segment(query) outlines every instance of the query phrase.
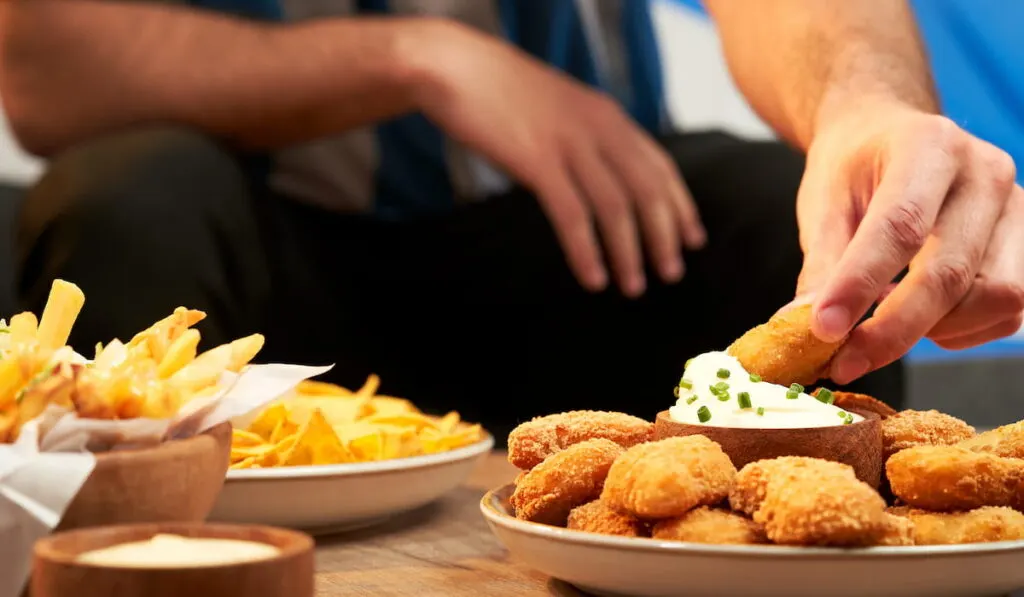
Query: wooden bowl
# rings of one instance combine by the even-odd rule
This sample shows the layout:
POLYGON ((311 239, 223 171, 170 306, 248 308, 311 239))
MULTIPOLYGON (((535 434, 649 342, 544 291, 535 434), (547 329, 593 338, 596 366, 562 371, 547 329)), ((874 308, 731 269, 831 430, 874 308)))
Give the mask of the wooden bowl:
POLYGON ((255 597, 312 597, 314 593, 314 569, 313 542, 309 535, 271 527, 177 523, 102 527, 59 533, 38 541, 34 547, 31 593, 34 597, 216 597, 226 596, 255 597), (129 542, 146 540, 161 533, 192 537, 233 539, 263 542, 278 547, 282 552, 273 558, 243 563, 191 568, 138 568, 108 567, 77 563, 76 558, 84 552, 129 542))
POLYGON ((203 522, 212 509, 223 484, 228 466, 231 442, 231 424, 226 422, 196 436, 141 449, 115 451, 97 454, 96 467, 66 511, 56 531, 116 524, 174 522, 203 522))
POLYGON ((865 419, 851 424, 826 427, 790 429, 759 429, 719 427, 681 423, 672 419, 667 410, 658 414, 655 425, 655 440, 674 436, 703 435, 719 444, 738 470, 750 462, 784 456, 805 456, 840 462, 852 466, 859 479, 876 489, 880 486, 882 467, 882 440, 881 419, 875 412, 851 410, 865 419))

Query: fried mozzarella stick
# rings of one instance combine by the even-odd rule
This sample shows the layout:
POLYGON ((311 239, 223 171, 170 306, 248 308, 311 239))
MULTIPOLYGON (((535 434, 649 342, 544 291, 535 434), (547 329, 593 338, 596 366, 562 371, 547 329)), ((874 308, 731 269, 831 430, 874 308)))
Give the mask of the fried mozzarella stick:
POLYGON ((893 494, 908 505, 927 510, 943 512, 971 510, 985 506, 1006 506, 1017 509, 1024 507, 1024 460, 997 456, 993 454, 975 452, 960 446, 921 446, 897 452, 886 462, 886 471, 893 494))
POLYGON ((508 440, 508 462, 523 470, 529 470, 553 454, 580 442, 597 438, 607 439, 625 448, 650 440, 653 436, 653 424, 642 419, 622 413, 601 411, 573 411, 536 418, 517 427, 510 433, 508 440))
POLYGON ((717 504, 727 497, 737 471, 731 461, 718 444, 701 435, 674 437, 638 445, 627 450, 612 466, 605 483, 602 498, 612 507, 629 513, 641 519, 659 519, 680 516, 698 506, 717 504))
POLYGON ((810 385, 827 375, 829 365, 833 357, 845 340, 832 343, 821 342, 811 331, 811 305, 804 305, 785 310, 773 316, 769 321, 750 330, 732 344, 726 351, 737 359, 749 373, 758 375, 766 382, 783 385, 794 383, 810 385))
POLYGON ((775 543, 791 545, 866 546, 891 542, 894 522, 885 512, 886 503, 871 487, 857 479, 852 468, 845 464, 805 457, 782 457, 748 464, 739 473, 729 498, 732 508, 752 516, 754 522, 764 526, 767 537, 775 543))
POLYGON ((572 510, 568 517, 567 528, 573 530, 609 535, 629 537, 640 537, 647 536, 646 525, 633 515, 612 508, 605 501, 596 500, 580 506, 572 510))
POLYGON ((913 537, 916 545, 941 545, 1019 540, 1024 539, 1024 514, 1007 507, 984 507, 965 512, 943 513, 930 512, 902 506, 889 509, 891 513, 909 520, 913 522, 913 537))
POLYGON ((575 508, 599 497, 612 464, 625 450, 610 440, 598 438, 575 444, 549 457, 517 480, 516 488, 509 500, 519 519, 559 526, 564 525, 570 512, 575 508))
POLYGON ((974 437, 976 430, 965 422, 957 418, 935 410, 922 411, 904 410, 882 421, 883 443, 883 454, 886 459, 897 452, 914 447, 925 446, 951 445, 974 437))
POLYGON ((713 544, 730 544, 747 545, 762 544, 767 542, 764 530, 760 525, 736 513, 723 509, 700 507, 681 516, 660 521, 654 525, 652 535, 654 539, 713 544))

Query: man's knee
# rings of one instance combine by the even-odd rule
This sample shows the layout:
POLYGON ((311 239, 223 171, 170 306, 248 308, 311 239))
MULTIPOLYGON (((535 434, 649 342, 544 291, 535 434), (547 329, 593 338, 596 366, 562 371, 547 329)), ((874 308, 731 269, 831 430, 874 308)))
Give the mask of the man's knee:
POLYGON ((247 182, 237 160, 213 141, 199 134, 177 129, 148 129, 105 137, 71 148, 54 159, 41 180, 28 194, 18 221, 17 240, 20 249, 32 244, 54 226, 73 228, 77 233, 115 233, 126 225, 144 226, 172 222, 178 214, 189 212, 198 215, 213 202, 242 193, 247 182))

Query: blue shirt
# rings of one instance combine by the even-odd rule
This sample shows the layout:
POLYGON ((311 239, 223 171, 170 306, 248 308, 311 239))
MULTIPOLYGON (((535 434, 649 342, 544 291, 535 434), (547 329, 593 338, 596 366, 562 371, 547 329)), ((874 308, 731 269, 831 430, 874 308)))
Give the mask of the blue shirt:
MULTIPOLYGON (((363 14, 434 14, 460 20, 506 40, 578 80, 615 96, 638 123, 655 133, 665 122, 661 64, 647 0, 193 0, 195 5, 261 19, 286 21, 363 14)), ((272 181, 281 192, 342 211, 370 211, 382 217, 400 217, 451 208, 457 201, 472 201, 509 189, 511 182, 491 164, 446 137, 420 114, 412 114, 381 124, 279 152, 272 181)))

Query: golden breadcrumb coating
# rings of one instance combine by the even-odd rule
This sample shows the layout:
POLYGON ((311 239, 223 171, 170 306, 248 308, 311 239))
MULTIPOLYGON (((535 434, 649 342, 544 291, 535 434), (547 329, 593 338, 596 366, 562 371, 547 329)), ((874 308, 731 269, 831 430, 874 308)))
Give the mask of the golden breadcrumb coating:
POLYGON ((879 544, 892 534, 895 521, 886 516, 884 500, 868 485, 858 480, 851 466, 824 460, 804 457, 783 457, 749 464, 739 471, 730 497, 730 503, 734 509, 752 516, 754 522, 762 524, 769 539, 778 544, 801 545, 867 546, 879 544))
POLYGON ((983 507, 964 512, 938 513, 902 506, 889 509, 892 514, 905 518, 913 523, 913 537, 916 545, 938 545, 1020 540, 1024 539, 1024 514, 1007 507, 983 507))
POLYGON ((642 519, 657 519, 679 516, 698 506, 717 504, 727 496, 737 472, 731 461, 718 444, 701 435, 684 437, 673 437, 632 447, 616 460, 609 473, 601 498, 611 506, 630 513, 642 519))
POLYGON ((593 439, 573 445, 549 457, 519 479, 510 501, 519 519, 559 526, 564 526, 571 509, 597 498, 600 494, 609 470, 616 458, 625 450, 614 442, 604 439, 593 439))
POLYGON ((762 544, 767 542, 764 530, 760 525, 741 515, 725 509, 713 508, 704 506, 692 510, 681 516, 659 521, 654 525, 652 535, 655 539, 714 544, 762 544))
POLYGON ((958 444, 962 447, 978 452, 990 453, 999 456, 1014 458, 1024 458, 1024 420, 1013 424, 1003 426, 977 435, 958 444))
POLYGON ((596 500, 580 506, 572 510, 568 518, 567 528, 574 530, 610 535, 629 537, 643 537, 648 535, 646 525, 641 521, 630 514, 612 508, 605 502, 601 500, 596 500))
POLYGON ((971 510, 985 506, 1006 506, 1019 509, 1024 503, 1024 460, 1000 457, 989 453, 977 452, 958 446, 921 446, 897 452, 886 462, 886 470, 892 493, 906 504, 923 509, 942 512, 971 510))
POLYGON ((766 323, 749 330, 729 347, 727 352, 739 360, 745 369, 750 373, 759 375, 764 381, 782 385, 787 385, 796 382, 807 386, 826 376, 831 360, 845 340, 829 343, 819 340, 811 331, 811 305, 804 305, 784 310, 776 314, 766 323))
POLYGON ((516 427, 510 434, 508 440, 508 461, 519 469, 529 470, 553 454, 582 441, 599 438, 607 439, 627 448, 653 439, 654 423, 623 413, 600 411, 571 411, 532 419, 516 427))
POLYGON ((928 445, 950 445, 974 437, 976 431, 964 421, 936 410, 921 411, 911 410, 904 410, 882 421, 883 443, 883 454, 886 459, 897 452, 913 447, 928 445))

